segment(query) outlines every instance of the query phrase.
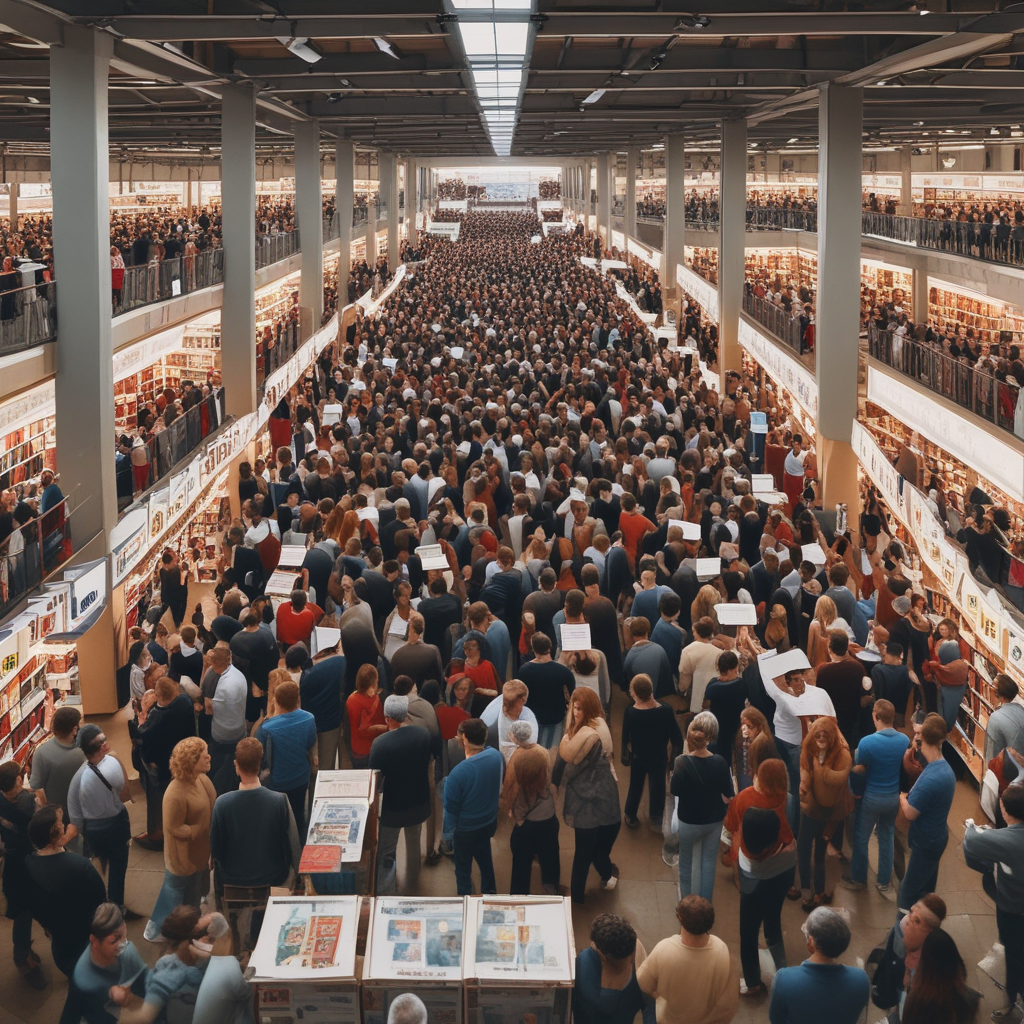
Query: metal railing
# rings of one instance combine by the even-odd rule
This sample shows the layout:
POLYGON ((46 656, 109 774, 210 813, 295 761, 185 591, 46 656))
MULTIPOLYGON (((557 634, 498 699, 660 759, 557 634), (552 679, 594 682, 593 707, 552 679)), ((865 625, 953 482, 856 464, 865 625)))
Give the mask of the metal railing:
POLYGON ((894 331, 881 331, 873 322, 868 327, 868 346, 871 355, 900 373, 917 381, 929 389, 1009 433, 1024 438, 1024 429, 1020 432, 1015 431, 1015 415, 1020 389, 996 378, 995 374, 952 356, 929 344, 896 335, 894 331))
POLYGON ((386 200, 379 199, 374 203, 376 220, 379 221, 387 218, 388 212, 388 204, 386 200))
POLYGON ((300 234, 298 230, 294 230, 256 239, 256 269, 258 270, 271 265, 289 257, 300 251, 300 234))
POLYGON ((210 249, 195 255, 176 257, 172 259, 126 268, 124 272, 121 290, 113 288, 113 315, 117 315, 134 309, 218 284, 223 283, 224 249, 210 249))
POLYGON ((1008 222, 996 224, 896 216, 865 211, 862 215, 862 233, 992 262, 1024 267, 1024 223, 1012 224, 1008 222))
POLYGON ((324 215, 323 220, 323 241, 326 242, 340 237, 340 218, 337 211, 332 210, 330 213, 324 215))
POLYGON ((210 395, 178 416, 162 431, 152 436, 146 443, 148 465, 135 465, 129 456, 119 457, 116 466, 117 497, 120 505, 125 498, 130 501, 133 497, 157 483, 221 426, 225 416, 225 389, 221 388, 216 394, 210 395))
POLYGON ((0 617, 42 582, 44 578, 72 555, 71 516, 66 498, 47 511, 14 530, 0 545, 0 617))
POLYGON ((16 289, 0 294, 0 355, 11 354, 56 338, 56 320, 57 316, 55 282, 49 282, 16 289))
POLYGON ((357 206, 353 207, 352 216, 352 222, 353 228, 367 223, 368 219, 368 207, 364 205, 365 206, 357 206))
POLYGON ((782 308, 750 293, 745 293, 743 299, 743 308, 746 313, 767 329, 779 340, 798 355, 802 355, 805 350, 803 342, 805 327, 801 322, 799 316, 788 313, 782 308))
POLYGON ((282 366, 293 356, 300 346, 300 325, 298 321, 290 321, 282 325, 272 339, 266 339, 261 336, 257 339, 257 346, 260 357, 257 363, 257 393, 262 399, 266 378, 282 366))
POLYGON ((748 204, 746 208, 746 224, 748 230, 799 230, 813 232, 817 232, 817 212, 815 211, 748 204))

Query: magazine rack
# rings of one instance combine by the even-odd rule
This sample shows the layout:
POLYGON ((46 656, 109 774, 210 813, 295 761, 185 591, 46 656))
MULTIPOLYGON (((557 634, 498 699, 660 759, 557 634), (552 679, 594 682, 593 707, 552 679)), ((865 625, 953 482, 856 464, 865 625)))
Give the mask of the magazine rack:
POLYGON ((386 1024, 389 1009, 396 996, 405 993, 416 994, 425 1004, 431 1024, 462 1024, 463 994, 463 943, 465 906, 463 897, 420 898, 414 897, 376 897, 371 910, 362 988, 363 1024, 386 1024))
POLYGON ((575 969, 575 944, 569 899, 561 897, 486 896, 466 898, 464 941, 464 1024, 519 1024, 530 1019, 537 1024, 568 1024, 571 1012, 571 1000, 575 969))

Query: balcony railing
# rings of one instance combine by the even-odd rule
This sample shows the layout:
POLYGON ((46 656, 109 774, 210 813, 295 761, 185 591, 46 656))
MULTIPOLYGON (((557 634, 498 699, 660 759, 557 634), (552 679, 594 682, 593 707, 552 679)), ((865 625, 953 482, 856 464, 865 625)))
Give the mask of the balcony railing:
POLYGON ((323 241, 326 242, 340 237, 340 218, 336 210, 325 215, 323 219, 323 241))
POLYGON ((369 210, 367 206, 357 206, 353 208, 352 217, 353 228, 367 223, 369 210))
POLYGON ((257 361, 257 389, 259 396, 263 397, 266 378, 282 366, 293 356, 300 346, 300 324, 296 321, 290 321, 282 326, 272 339, 259 338, 257 342, 259 357, 257 361))
POLYGON ((997 263, 1024 267, 1024 223, 987 224, 974 222, 904 217, 866 212, 862 214, 862 233, 997 263))
POLYGON ((210 249, 192 256, 182 256, 167 260, 126 268, 124 272, 121 290, 114 289, 113 308, 114 315, 222 283, 224 267, 224 249, 210 249))
POLYGON ((803 343, 806 326, 802 324, 799 316, 788 313, 782 308, 750 293, 745 293, 743 300, 744 311, 759 323, 765 327, 780 341, 798 355, 802 355, 806 349, 803 343))
POLYGON ((71 517, 66 498, 46 512, 14 530, 0 545, 0 618, 72 554, 71 517))
POLYGON ((813 232, 817 232, 817 211, 771 207, 749 204, 746 208, 746 224, 748 230, 799 230, 813 232))
POLYGON ((0 355, 8 355, 56 338, 56 305, 55 282, 49 282, 0 293, 0 355))
POLYGON ((300 251, 300 234, 298 230, 294 230, 256 239, 256 269, 258 270, 271 265, 289 257, 300 251))

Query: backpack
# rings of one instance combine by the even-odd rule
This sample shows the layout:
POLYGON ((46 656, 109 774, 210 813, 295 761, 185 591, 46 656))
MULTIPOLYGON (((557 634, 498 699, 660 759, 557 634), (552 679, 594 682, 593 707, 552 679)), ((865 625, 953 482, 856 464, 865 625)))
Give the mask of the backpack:
POLYGON ((278 567, 282 548, 281 542, 271 531, 267 537, 260 541, 256 548, 263 568, 267 572, 272 572, 278 567))

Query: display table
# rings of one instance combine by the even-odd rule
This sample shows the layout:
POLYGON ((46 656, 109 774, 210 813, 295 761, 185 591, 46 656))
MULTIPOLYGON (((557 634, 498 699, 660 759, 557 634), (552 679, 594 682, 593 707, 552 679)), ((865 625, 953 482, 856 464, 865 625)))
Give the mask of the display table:
POLYGON ((362 991, 364 1024, 385 1024, 392 1001, 402 993, 411 992, 421 999, 427 1008, 430 1021, 445 1024, 461 1024, 463 995, 463 953, 464 901, 462 897, 438 898, 377 897, 373 902, 368 933, 362 991))
POLYGON ((544 1024, 567 1024, 570 1018, 575 965, 575 948, 570 901, 564 897, 489 896, 466 898, 464 972, 465 1024, 519 1024, 532 1018, 544 1024))

